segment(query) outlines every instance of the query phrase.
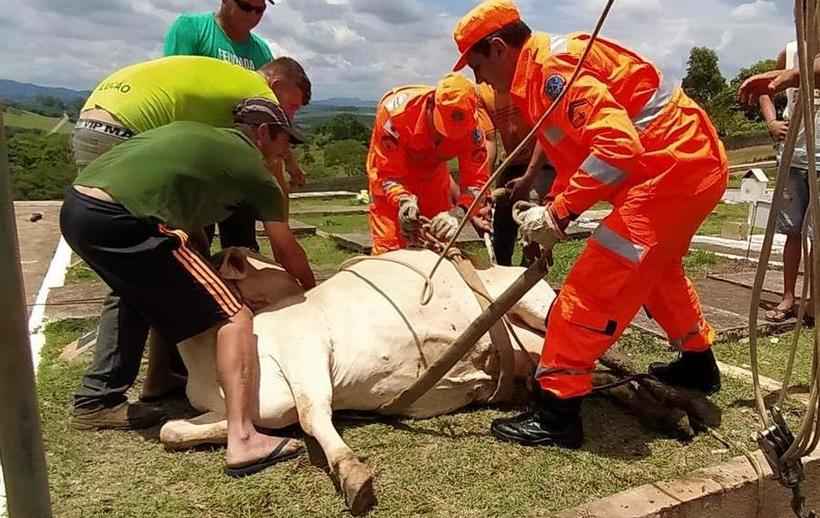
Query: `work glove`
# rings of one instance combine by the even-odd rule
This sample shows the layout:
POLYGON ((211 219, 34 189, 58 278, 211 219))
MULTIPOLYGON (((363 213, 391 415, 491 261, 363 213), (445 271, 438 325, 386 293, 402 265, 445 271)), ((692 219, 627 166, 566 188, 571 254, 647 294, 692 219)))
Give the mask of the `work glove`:
POLYGON ((449 241, 455 235, 461 220, 466 214, 463 208, 459 207, 455 207, 449 211, 443 211, 436 215, 431 221, 430 230, 434 237, 441 241, 449 241))
POLYGON ((545 252, 550 252, 557 242, 566 238, 566 235, 552 213, 549 206, 544 207, 531 202, 519 201, 513 205, 512 215, 514 220, 519 226, 519 232, 525 242, 535 242, 541 245, 545 252))
POLYGON ((415 237, 420 226, 420 213, 416 196, 406 195, 399 198, 398 216, 401 233, 405 238, 410 239, 415 237))

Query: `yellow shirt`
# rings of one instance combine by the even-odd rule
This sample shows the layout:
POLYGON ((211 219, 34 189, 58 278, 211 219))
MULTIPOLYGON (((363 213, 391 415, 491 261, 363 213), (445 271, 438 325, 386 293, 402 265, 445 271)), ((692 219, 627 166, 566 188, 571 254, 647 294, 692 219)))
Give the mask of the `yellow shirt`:
POLYGON ((278 102, 277 98, 260 74, 230 63, 211 58, 196 56, 172 56, 128 66, 114 73, 100 83, 94 90, 83 107, 83 111, 98 108, 107 111, 129 129, 139 133, 177 121, 194 121, 218 127, 232 127, 232 111, 235 105, 245 98, 262 97, 278 102))

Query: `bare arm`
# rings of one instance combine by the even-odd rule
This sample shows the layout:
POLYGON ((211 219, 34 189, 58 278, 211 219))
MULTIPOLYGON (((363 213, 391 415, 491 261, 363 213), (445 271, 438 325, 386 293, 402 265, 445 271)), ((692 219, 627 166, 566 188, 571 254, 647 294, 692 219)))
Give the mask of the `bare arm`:
POLYGON ((538 173, 544 166, 546 162, 546 156, 540 143, 536 142, 531 158, 526 171, 525 175, 534 179, 538 173))
POLYGON ((269 239, 275 260, 289 273, 297 279, 305 290, 312 289, 316 284, 314 275, 309 265, 305 252, 291 231, 287 223, 279 222, 263 222, 265 231, 269 239))
POLYGON ((291 179, 290 188, 301 187, 305 185, 306 179, 305 174, 296 160, 291 150, 289 150, 285 158, 286 168, 291 179))
MULTIPOLYGON (((750 77, 742 84, 738 92, 738 97, 740 102, 749 106, 753 106, 761 95, 765 94, 774 95, 789 88, 799 88, 800 73, 798 69, 791 69, 789 70, 775 70, 750 77)), ((820 83, 820 55, 814 59, 814 67, 815 81, 820 83)))
POLYGON ((536 143, 531 157, 525 173, 518 179, 511 181, 508 188, 512 188, 511 199, 514 201, 524 200, 528 199, 530 191, 539 171, 543 168, 546 162, 546 157, 540 143, 536 143))
POLYGON ((285 181, 285 177, 284 173, 285 169, 283 160, 278 159, 273 161, 266 161, 266 166, 271 175, 275 178, 282 192, 284 200, 286 213, 289 213, 289 184, 285 181))
MULTIPOLYGON (((772 95, 765 93, 759 97, 758 101, 761 113, 767 125, 768 130, 773 140, 777 142, 784 140, 788 129, 788 122, 784 121, 778 121, 776 110, 772 95)), ((786 54, 784 49, 778 56, 775 70, 784 70, 786 65, 786 54)))

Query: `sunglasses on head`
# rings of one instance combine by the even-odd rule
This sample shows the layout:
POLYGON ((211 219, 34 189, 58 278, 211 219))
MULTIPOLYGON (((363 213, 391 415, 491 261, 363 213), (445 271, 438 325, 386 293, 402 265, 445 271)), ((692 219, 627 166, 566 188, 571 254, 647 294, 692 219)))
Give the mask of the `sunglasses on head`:
MULTIPOLYGON (((250 13, 252 12, 260 15, 264 14, 266 8, 266 4, 264 4, 260 7, 257 7, 243 0, 233 0, 236 4, 242 11, 250 13)), ((275 3, 271 0, 269 0, 272 5, 275 3)))

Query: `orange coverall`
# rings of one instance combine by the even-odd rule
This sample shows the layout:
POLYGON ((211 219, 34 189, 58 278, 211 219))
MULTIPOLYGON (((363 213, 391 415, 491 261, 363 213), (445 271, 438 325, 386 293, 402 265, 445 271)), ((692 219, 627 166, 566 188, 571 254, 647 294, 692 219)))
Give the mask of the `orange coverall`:
POLYGON ((479 127, 461 140, 444 139, 437 146, 434 141, 433 130, 427 121, 426 106, 435 94, 435 88, 424 86, 405 86, 391 90, 383 97, 378 106, 367 159, 367 169, 371 201, 369 213, 369 223, 372 240, 372 255, 406 247, 407 243, 401 234, 398 219, 398 203, 400 195, 411 194, 417 197, 421 215, 430 218, 441 212, 452 209, 450 193, 451 178, 447 164, 448 159, 458 157, 461 193, 458 204, 467 208, 490 174, 485 132, 489 124, 487 115, 479 110, 479 127))
MULTIPOLYGON (((542 388, 561 398, 581 396, 591 392, 591 372, 597 359, 614 343, 641 307, 667 332, 670 342, 685 351, 705 351, 712 345, 714 333, 704 318, 697 294, 681 266, 693 235, 720 199, 727 185, 728 167, 724 149, 707 114, 676 86, 664 84, 661 72, 642 57, 612 41, 599 38, 592 49, 577 81, 571 86, 554 113, 540 129, 539 141, 558 172, 551 194, 554 212, 561 218, 577 216, 602 199, 610 202, 615 208, 595 232, 569 274, 548 317, 545 343, 536 376, 542 388)), ((511 89, 513 100, 534 124, 566 85, 590 36, 578 33, 563 37, 535 33, 521 51, 511 89)))

